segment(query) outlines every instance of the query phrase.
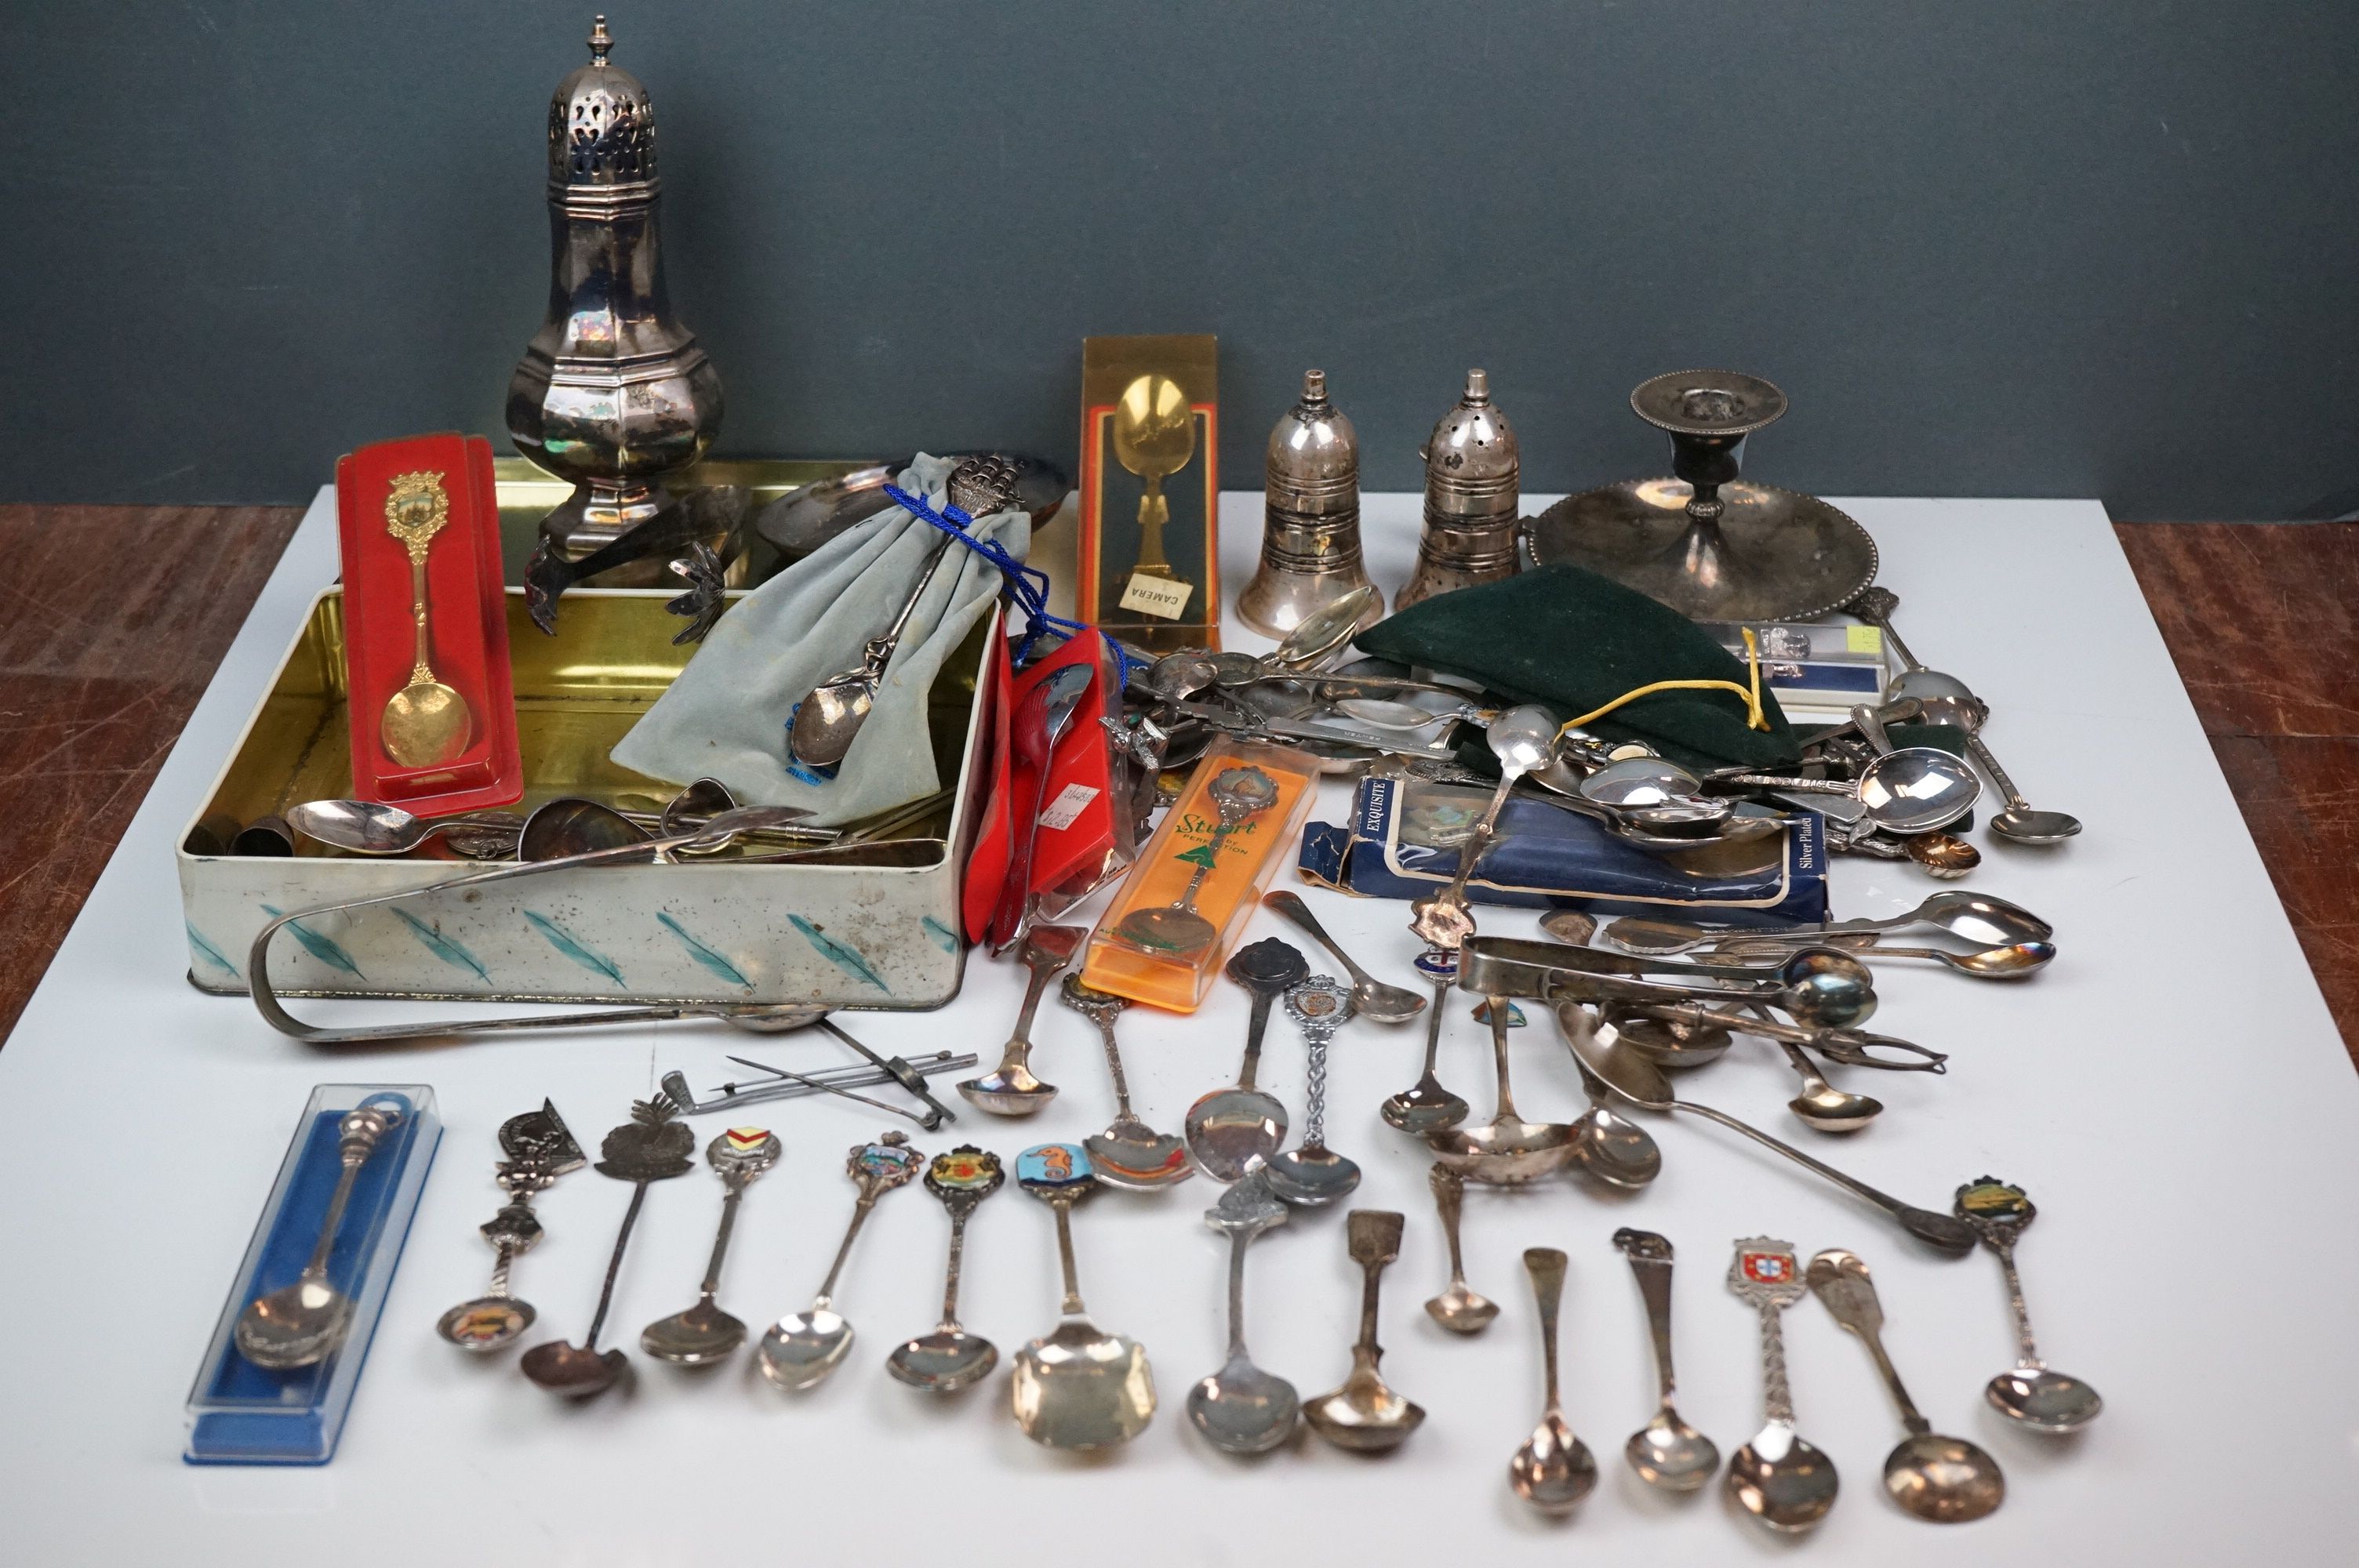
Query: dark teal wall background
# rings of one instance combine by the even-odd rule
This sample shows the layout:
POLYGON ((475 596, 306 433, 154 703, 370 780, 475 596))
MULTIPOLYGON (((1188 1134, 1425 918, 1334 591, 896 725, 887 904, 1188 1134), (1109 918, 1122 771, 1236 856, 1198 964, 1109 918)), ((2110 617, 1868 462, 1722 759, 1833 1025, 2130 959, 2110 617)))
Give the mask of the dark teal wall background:
MULTIPOLYGON (((1794 412, 1752 444, 1760 478, 1829 493, 2099 494, 2124 518, 2288 518, 2358 510, 2359 9, 2303 0, 2198 5, 2147 0, 1550 0, 1536 4, 608 0, 617 60, 647 81, 658 109, 672 292, 727 381, 726 454, 840 457, 998 442, 1071 457, 1083 333, 1211 330, 1223 338, 1226 483, 1257 485, 1262 440, 1308 365, 1321 365, 1362 433, 1372 487, 1413 488, 1416 446, 1478 362, 1523 438, 1528 490, 1572 489, 1665 466, 1661 441, 1626 412, 1627 389, 1656 371, 1722 363, 1780 381, 1794 412)), ((0 151, 9 278, 0 500, 164 502, 302 499, 353 444, 440 427, 500 433, 504 385, 546 296, 542 115, 553 84, 585 56, 586 3, 9 1, 0 38, 11 130, 0 151)))

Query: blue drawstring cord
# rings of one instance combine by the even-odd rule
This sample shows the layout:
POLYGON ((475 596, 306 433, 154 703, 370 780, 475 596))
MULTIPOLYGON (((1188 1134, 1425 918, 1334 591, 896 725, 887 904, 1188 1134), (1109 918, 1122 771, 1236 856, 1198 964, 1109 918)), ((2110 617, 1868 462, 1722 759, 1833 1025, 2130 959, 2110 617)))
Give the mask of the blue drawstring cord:
MULTIPOLYGON (((886 495, 919 519, 951 535, 995 568, 1005 579, 1004 596, 1013 600, 1025 616, 1025 625, 1016 639, 1011 660, 1020 669, 1030 660, 1038 639, 1050 633, 1066 640, 1088 629, 1083 623, 1054 616, 1046 609, 1049 579, 1045 571, 1019 563, 996 541, 974 537, 966 531, 974 520, 956 505, 947 505, 938 514, 925 499, 888 483, 883 487, 886 495)), ((1114 647, 1125 684, 1132 662, 1110 638, 1109 645, 1114 647)))

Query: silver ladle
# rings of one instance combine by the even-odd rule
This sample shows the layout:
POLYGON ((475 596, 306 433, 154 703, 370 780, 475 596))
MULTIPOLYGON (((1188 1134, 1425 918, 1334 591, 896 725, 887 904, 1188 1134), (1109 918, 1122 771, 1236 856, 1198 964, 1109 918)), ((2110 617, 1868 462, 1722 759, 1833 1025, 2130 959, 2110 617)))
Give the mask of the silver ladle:
POLYGON ((748 1128, 725 1130, 707 1145, 706 1159, 723 1182, 724 1198, 718 1231, 695 1304, 648 1325, 642 1332, 641 1346, 649 1357, 670 1364, 689 1367, 712 1365, 734 1352, 745 1337, 746 1325, 717 1305, 716 1292, 738 1211, 746 1185, 775 1164, 783 1152, 779 1141, 768 1130, 748 1128))
POLYGON ((1665 1492, 1686 1493, 1700 1489, 1719 1469, 1719 1452, 1710 1439, 1680 1418, 1674 1402, 1675 1387, 1670 1335, 1671 1285, 1675 1254, 1670 1241, 1656 1233, 1623 1227, 1611 1238, 1628 1260, 1647 1310, 1659 1386, 1659 1407, 1652 1418, 1625 1442, 1625 1458, 1641 1480, 1665 1492))
POLYGON ((2020 1233, 2036 1217, 2037 1210, 2023 1189, 1985 1175, 1958 1189, 1953 1208, 2001 1262, 2019 1343, 2018 1365, 1993 1378, 1984 1389, 1986 1400, 2004 1415, 2032 1431, 2046 1433, 2069 1433, 2082 1429, 2103 1412, 2103 1400, 2093 1387, 2077 1378, 2050 1370, 2038 1357, 2013 1253, 2020 1233))
POLYGON ((1872 586, 1844 608, 1879 628, 1904 665, 1904 672, 1886 687, 1886 700, 1912 696, 1926 701, 1928 717, 1939 721, 1954 721, 1966 734, 1968 751, 2006 798, 2007 806, 1991 819, 1990 827, 2002 838, 2027 845, 2049 846, 2081 833, 2082 823, 2068 813, 2035 810, 1997 762, 1981 733, 1989 708, 1961 680, 1930 669, 1916 659, 1893 626, 1889 617, 1898 605, 1897 593, 1872 586), (1937 714, 1935 704, 1946 700, 1948 711, 1937 714))
POLYGON ((853 1242, 880 1195, 914 1179, 925 1162, 922 1155, 908 1147, 906 1134, 888 1130, 878 1141, 852 1147, 845 1168, 858 1191, 853 1212, 829 1271, 810 1309, 782 1317, 765 1333, 756 1355, 762 1374, 775 1385, 788 1391, 808 1389, 825 1379, 844 1357, 853 1339, 853 1326, 832 1309, 832 1294, 853 1242))
POLYGON ((1386 1024, 1408 1022, 1426 1007, 1426 999, 1409 989, 1375 979, 1335 942, 1302 899, 1291 891, 1279 890, 1264 894, 1262 904, 1300 928, 1330 953, 1352 978, 1353 1015, 1386 1024))
POLYGON ((1451 1272, 1446 1291, 1423 1303, 1430 1317, 1440 1326, 1454 1334, 1472 1335, 1486 1327, 1499 1314, 1499 1305, 1470 1289, 1465 1281, 1460 1234, 1465 1183, 1457 1171, 1438 1162, 1430 1168, 1429 1180, 1447 1243, 1451 1272))
POLYGON ((1509 1007, 1503 997, 1489 998, 1488 1016, 1494 1048, 1496 1093, 1495 1118, 1484 1127, 1455 1129, 1428 1135, 1427 1141, 1440 1162, 1458 1171, 1467 1180, 1488 1185, 1520 1185, 1555 1174, 1581 1156, 1581 1130, 1573 1125, 1532 1123, 1522 1120, 1513 1102, 1508 1057, 1509 1007))
POLYGON ((1275 1097, 1256 1087, 1255 1081, 1271 1008, 1277 999, 1309 976, 1309 965, 1299 950, 1271 937, 1241 947, 1225 967, 1225 975, 1251 996, 1246 1044, 1236 1085, 1202 1095, 1190 1108, 1183 1120, 1183 1137, 1195 1163, 1215 1181, 1232 1184, 1269 1159, 1281 1147, 1289 1121, 1285 1107, 1275 1097))
POLYGON ((1596 1485, 1598 1468, 1587 1445, 1574 1433, 1561 1413, 1559 1388, 1559 1315, 1568 1261, 1565 1252, 1555 1249, 1528 1249, 1523 1258, 1534 1290, 1544 1354, 1544 1412, 1538 1426, 1510 1459, 1510 1484, 1518 1496, 1546 1515, 1563 1515, 1576 1509, 1596 1485))
POLYGON ((1078 975, 1067 975, 1060 989, 1063 1003, 1089 1018, 1098 1028, 1116 1098, 1116 1116, 1103 1131, 1082 1141, 1096 1181, 1127 1190, 1149 1190, 1187 1179, 1193 1172, 1184 1141, 1179 1138, 1156 1132, 1133 1112, 1115 1034, 1115 1021, 1129 1005, 1127 1000, 1085 985, 1078 975))
POLYGON ((1056 1097, 1059 1089, 1033 1075, 1028 1065, 1032 1044, 1028 1035, 1048 982, 1070 966, 1087 934, 1082 927, 1034 925, 1026 931, 1017 957, 1029 972, 1023 1005, 997 1066, 991 1073, 958 1083, 958 1091, 970 1102, 989 1114, 1014 1117, 1034 1114, 1056 1097))
POLYGON ((1781 1311, 1802 1298, 1805 1287, 1793 1245, 1767 1237, 1738 1240, 1727 1281, 1730 1289, 1757 1312, 1765 1383, 1765 1425, 1732 1456, 1724 1485, 1736 1504, 1772 1530, 1792 1535, 1810 1529, 1830 1511, 1839 1493, 1839 1477, 1831 1459, 1797 1434, 1782 1337, 1781 1311))
POLYGON ((1289 1209, 1270 1192, 1259 1172, 1235 1184, 1204 1217, 1207 1226, 1229 1238, 1227 1289, 1228 1351, 1222 1368, 1200 1380, 1189 1392, 1186 1407, 1191 1423, 1216 1448, 1234 1454, 1262 1454, 1281 1445, 1293 1436, 1300 1418, 1300 1400, 1290 1381, 1256 1367, 1246 1350, 1244 1324, 1244 1275, 1247 1250, 1254 1238, 1288 1221, 1289 1209))
POLYGON ((1683 1111, 1723 1125, 1783 1155, 1891 1215, 1904 1230, 1945 1254, 1958 1257, 1973 1249, 1976 1238, 1972 1228, 1955 1217, 1919 1208, 1886 1195, 1717 1109, 1675 1098, 1669 1084, 1658 1068, 1636 1054, 1614 1047, 1603 1034, 1572 1041, 1576 1053, 1617 1096, 1640 1108, 1660 1111, 1683 1111))
POLYGON ((1100 1330, 1087 1315, 1079 1287, 1071 1222, 1071 1209, 1095 1190, 1098 1183, 1086 1150, 1074 1144, 1049 1144, 1028 1149, 1016 1158, 1018 1185, 1050 1206, 1055 1216, 1063 1289, 1060 1322, 1050 1334, 1029 1342, 1015 1357, 1010 1402, 1017 1426, 1028 1438, 1048 1447, 1084 1451, 1104 1448, 1130 1440, 1149 1424, 1158 1404, 1152 1371, 1143 1346, 1134 1340, 1100 1330))
POLYGON ((963 1389, 987 1376, 997 1363, 997 1348, 986 1338, 965 1330, 956 1316, 965 1229, 973 1210, 1002 1185, 1004 1173, 998 1156, 972 1145, 962 1145, 947 1153, 935 1156, 929 1165, 923 1183, 950 1214, 951 1234, 941 1318, 933 1331, 907 1341, 888 1355, 886 1371, 903 1384, 933 1393, 951 1393, 963 1389))
POLYGON ((1987 1516, 2000 1506, 2005 1498, 2005 1476, 1990 1454, 1966 1440, 1937 1434, 1914 1405, 1880 1341, 1883 1312, 1864 1261, 1845 1249, 1830 1249, 1815 1255, 1808 1268, 1807 1283, 1840 1325, 1863 1341, 1902 1415, 1908 1435, 1888 1454, 1883 1470, 1886 1490, 1905 1511, 1931 1522, 1966 1522, 1987 1516))
POLYGON ((351 1325, 354 1302, 329 1282, 329 1260, 359 1173, 384 1137, 400 1120, 400 1110, 365 1103, 346 1113, 338 1123, 340 1173, 321 1224, 313 1249, 295 1281, 255 1298, 241 1313, 233 1333, 237 1350, 249 1363, 273 1370, 295 1369, 322 1362, 342 1344, 351 1325))
POLYGON ((1416 967, 1430 978, 1433 989, 1421 1075, 1415 1086, 1388 1097, 1379 1107, 1379 1114, 1389 1126, 1415 1136, 1425 1136, 1459 1126, 1470 1112, 1468 1102, 1440 1086, 1435 1074, 1445 1000, 1455 980, 1457 966, 1455 950, 1430 946, 1415 960, 1416 967))
POLYGON ((1286 995, 1287 1011, 1306 1041, 1308 1062, 1304 1135, 1299 1147, 1270 1155, 1264 1169, 1270 1189, 1285 1202, 1304 1206, 1326 1206, 1347 1197, 1359 1184, 1362 1172, 1354 1162, 1326 1148, 1323 1136, 1328 1050, 1332 1036, 1351 1013, 1351 995, 1329 976, 1314 975, 1298 983, 1286 995))

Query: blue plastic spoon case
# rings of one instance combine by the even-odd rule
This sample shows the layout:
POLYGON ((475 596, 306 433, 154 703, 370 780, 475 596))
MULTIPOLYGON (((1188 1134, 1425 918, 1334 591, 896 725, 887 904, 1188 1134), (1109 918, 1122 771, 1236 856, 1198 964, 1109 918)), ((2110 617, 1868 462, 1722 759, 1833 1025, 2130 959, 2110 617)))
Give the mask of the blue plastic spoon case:
POLYGON ((421 1085, 331 1085, 317 1086, 310 1098, 208 1346, 188 1401, 189 1440, 183 1459, 191 1464, 321 1465, 334 1454, 441 1131, 432 1087, 421 1085), (234 1326, 250 1301, 297 1280, 311 1252, 341 1173, 339 1121, 346 1113, 364 1105, 394 1114, 395 1120, 360 1171, 328 1261, 329 1282, 355 1303, 350 1329, 340 1348, 317 1365, 287 1371, 271 1371, 246 1362, 234 1345, 234 1326))

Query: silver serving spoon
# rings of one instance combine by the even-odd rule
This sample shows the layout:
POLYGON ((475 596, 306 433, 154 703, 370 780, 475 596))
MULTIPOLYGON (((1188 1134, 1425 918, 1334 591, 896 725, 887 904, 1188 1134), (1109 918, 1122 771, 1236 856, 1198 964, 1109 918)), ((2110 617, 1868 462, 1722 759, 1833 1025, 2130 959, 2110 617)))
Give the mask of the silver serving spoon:
POLYGON ((1985 1175, 1958 1189, 1953 1208, 2001 1261, 2020 1346, 2017 1366, 1993 1378, 1984 1389, 1986 1400, 2003 1414, 2033 1432, 2065 1434, 2082 1429, 2103 1412, 2103 1400, 2093 1387, 2077 1378, 2050 1370, 2038 1357, 2014 1258, 2016 1241, 2038 1213, 2023 1189, 1985 1175))
POLYGON ((1129 1004, 1126 1000, 1085 985, 1078 975, 1067 975, 1060 989, 1063 1003, 1089 1018, 1098 1027, 1116 1098, 1116 1114, 1105 1130, 1082 1141, 1096 1181, 1126 1190, 1147 1190, 1184 1180, 1194 1173, 1182 1139, 1156 1132, 1134 1114, 1115 1035, 1115 1021, 1129 1004))
POLYGON ((1839 1493, 1839 1476, 1831 1460, 1797 1434, 1782 1338, 1781 1313, 1805 1294, 1800 1270, 1792 1244, 1766 1237, 1738 1240, 1727 1281, 1731 1291, 1755 1308, 1758 1315, 1766 1393, 1765 1426, 1732 1456, 1724 1483, 1738 1505, 1769 1529, 1783 1533, 1799 1533, 1816 1525, 1831 1509, 1839 1493))
POLYGON ((1502 996, 1488 1000, 1488 1018, 1494 1047, 1496 1099, 1494 1120, 1478 1128, 1459 1128, 1429 1135, 1426 1141, 1439 1161, 1454 1168, 1468 1180, 1488 1185, 1520 1185, 1553 1175, 1582 1156, 1581 1129, 1573 1125, 1529 1123, 1521 1119, 1513 1102, 1508 1057, 1509 1007, 1502 996))
POLYGON ((1908 1434, 1887 1456, 1883 1474, 1886 1491, 1905 1511, 1931 1522, 1966 1522, 1984 1517, 1998 1509, 2005 1498, 2004 1476, 1994 1458, 1970 1441, 1937 1434, 1914 1405, 1880 1341, 1883 1315, 1870 1273, 1863 1260, 1845 1249, 1830 1249, 1815 1255, 1808 1268, 1807 1283, 1840 1325, 1863 1341, 1900 1411, 1908 1434))
POLYGON ((1501 777, 1483 815, 1462 845, 1454 876, 1442 892, 1413 901, 1410 930, 1430 945, 1454 949, 1474 932, 1475 925, 1463 892, 1476 862, 1494 834, 1499 816, 1516 780, 1547 763, 1551 756, 1558 725, 1545 708, 1528 705, 1511 708, 1494 720, 1486 733, 1486 741, 1500 763, 1501 777))
POLYGON ((737 1212, 747 1184, 776 1163, 783 1152, 779 1141, 765 1128, 727 1129, 708 1144, 706 1159, 723 1182, 724 1196, 721 1220, 696 1303, 649 1325, 642 1331, 641 1346, 648 1356, 675 1366, 708 1366, 726 1357, 745 1342, 746 1325, 717 1306, 716 1292, 737 1212))
POLYGON ((1397 1258, 1405 1221, 1398 1212, 1354 1210, 1346 1217, 1347 1243, 1351 1258, 1363 1268, 1362 1315, 1350 1373, 1343 1386, 1305 1404, 1303 1418, 1322 1439, 1345 1450, 1370 1454, 1387 1453, 1400 1446, 1425 1419, 1425 1410, 1386 1387, 1378 1371, 1382 1352, 1376 1335, 1381 1274, 1397 1258))
POLYGON ((853 1213, 829 1271, 810 1310, 782 1317, 765 1333, 756 1356, 763 1375, 779 1388, 790 1390, 808 1389, 823 1380, 842 1362, 853 1339, 853 1326, 832 1309, 832 1292, 853 1242, 880 1195, 912 1181, 925 1162, 922 1155, 908 1147, 906 1134, 889 1130, 876 1142, 853 1146, 847 1157, 846 1171, 858 1190, 853 1213))
POLYGON ((1457 968, 1455 951, 1448 948, 1430 946, 1414 963, 1429 978, 1433 988, 1421 1076, 1411 1087, 1390 1096, 1379 1106, 1379 1114, 1389 1126, 1415 1136, 1424 1136, 1459 1126, 1470 1112, 1468 1103, 1439 1084, 1435 1072, 1445 1000, 1453 983, 1457 968))
POLYGON ((1017 957, 1030 971, 1024 1003, 998 1065, 991 1073, 958 1083, 958 1091, 969 1101, 990 1114, 1013 1117, 1034 1114, 1056 1097, 1059 1088, 1033 1076, 1028 1065, 1032 1044, 1028 1036, 1043 993, 1049 980, 1069 967, 1088 933, 1077 926, 1033 925, 1026 933, 1017 957))
POLYGON ((1448 1331, 1463 1336, 1480 1332, 1498 1315, 1499 1305, 1469 1288, 1465 1280, 1460 1236, 1464 1191, 1463 1177, 1449 1166, 1437 1162, 1430 1168, 1429 1178, 1448 1247, 1451 1271, 1449 1285, 1442 1293, 1424 1303, 1429 1317, 1448 1331))
POLYGON ((633 1103, 631 1120, 609 1131, 601 1144, 601 1157, 594 1168, 610 1178, 633 1183, 633 1193, 611 1252, 596 1308, 582 1346, 554 1340, 532 1346, 520 1357, 520 1368, 534 1384, 563 1398, 582 1400, 602 1393, 623 1377, 629 1363, 622 1349, 598 1350, 597 1341, 611 1306, 619 1271, 651 1183, 682 1175, 694 1166, 695 1141, 691 1130, 677 1119, 682 1108, 661 1093, 650 1099, 633 1103))
POLYGON ((345 1114, 338 1122, 340 1174, 322 1218, 312 1252, 295 1281, 250 1301, 236 1321, 233 1338, 240 1354, 254 1365, 274 1370, 288 1370, 314 1365, 328 1358, 345 1340, 353 1311, 353 1299, 329 1283, 329 1260, 359 1173, 387 1131, 398 1123, 401 1114, 397 1108, 364 1104, 345 1114))
POLYGON ((1216 865, 1227 840, 1246 820, 1277 805, 1279 787, 1266 772, 1253 766, 1224 767, 1212 780, 1206 792, 1218 817, 1207 842, 1189 855, 1201 856, 1180 897, 1170 904, 1134 909, 1114 925, 1113 935, 1126 944, 1147 953, 1185 958, 1210 949, 1219 938, 1218 929, 1193 904, 1216 865))
POLYGON ((1307 978, 1286 993, 1286 1010, 1304 1037, 1308 1050, 1305 1133, 1299 1147, 1270 1155, 1264 1169, 1270 1189, 1285 1202, 1304 1206, 1327 1206, 1346 1197, 1360 1184, 1361 1172, 1356 1162, 1326 1148, 1323 1134, 1328 1049, 1332 1036, 1351 1013, 1351 994, 1330 977, 1320 975, 1307 978))
POLYGON ((2049 846, 2078 834, 2083 825, 2067 813, 2034 810, 1990 751, 1981 733, 1988 708, 1957 678, 1927 668, 1913 655, 1892 625, 1890 616, 1899 604, 1897 596, 1887 589, 1871 586, 1844 608, 1879 628, 1904 665, 1904 673, 1886 687, 1886 701, 1905 696, 1927 699, 1928 717, 1938 722, 1955 722, 1966 731, 1968 750, 2006 797, 2008 806, 1990 821, 1992 831, 2018 843, 2049 846), (1951 705, 1947 714, 1936 715, 1933 702, 1947 697, 1951 705))
POLYGON ((1302 929, 1332 955, 1352 978, 1353 1015, 1382 1023, 1408 1022, 1427 1006, 1426 999, 1414 991, 1377 980, 1370 975, 1336 943, 1299 894, 1283 890, 1264 894, 1262 904, 1302 929))
POLYGON ((1966 941, 1991 946, 2052 940, 2055 929, 2026 908, 1994 895, 1944 890, 1929 895, 1914 910, 1882 919, 1863 918, 1823 924, 1711 930, 1674 922, 1631 916, 1614 920, 1604 929, 1603 941, 1622 950, 1664 957, 1734 937, 1749 941, 1787 937, 1810 942, 1927 925, 1944 930, 1966 941))
POLYGON ((1670 1337, 1671 1283, 1675 1256, 1671 1243, 1659 1234, 1625 1227, 1616 1230, 1612 1240, 1624 1253, 1636 1280, 1647 1310, 1658 1377, 1660 1402, 1656 1414, 1626 1441, 1624 1456, 1635 1473, 1649 1485, 1665 1491, 1685 1493, 1700 1489, 1719 1469, 1717 1445, 1680 1418, 1674 1403, 1675 1386, 1670 1337))
POLYGON ((1244 1326, 1243 1288, 1246 1249, 1258 1236, 1288 1221, 1289 1209, 1269 1191, 1260 1173, 1254 1173, 1230 1188, 1203 1217, 1208 1227, 1227 1236, 1230 1247, 1227 1281, 1228 1352, 1222 1368, 1200 1380, 1190 1390, 1185 1405, 1191 1423, 1216 1448, 1230 1454, 1260 1454, 1282 1445, 1294 1434, 1300 1418, 1300 1400, 1291 1382, 1256 1367, 1246 1349, 1244 1326))
POLYGON ((1256 1087, 1255 1081, 1269 1015, 1275 1000, 1309 976, 1309 967, 1302 954, 1289 945, 1272 937, 1245 946, 1232 957, 1223 972, 1251 996, 1247 1037, 1237 1084, 1202 1095, 1189 1109, 1183 1122, 1183 1137, 1195 1163, 1215 1181, 1232 1184, 1267 1161, 1282 1145, 1289 1120, 1285 1108, 1275 1097, 1256 1087))
POLYGON ((966 1331, 957 1318, 957 1304, 966 1225, 974 1209, 1002 1185, 1004 1173, 998 1156, 971 1145, 963 1145, 932 1158, 923 1182, 949 1213, 951 1227, 941 1318, 933 1331, 905 1342, 887 1356, 886 1369, 897 1381, 930 1393, 951 1393, 963 1389, 987 1376, 997 1363, 997 1349, 988 1339, 966 1331))
POLYGON ((1659 1111, 1683 1111, 1723 1125, 1788 1158, 1891 1215, 1906 1232, 1942 1252, 1956 1257, 1973 1249, 1977 1238, 1971 1227, 1954 1217, 1914 1206, 1870 1186, 1715 1108, 1674 1098, 1669 1083, 1653 1065, 1636 1054, 1615 1047, 1601 1032, 1596 1037, 1572 1042, 1576 1052, 1603 1083, 1619 1097, 1638 1107, 1659 1111))
POLYGON ((1559 1391, 1559 1314, 1568 1260, 1565 1252, 1553 1249, 1527 1249, 1523 1258, 1534 1289, 1544 1353, 1545 1409, 1540 1422, 1510 1459, 1510 1484, 1518 1496, 1546 1515, 1560 1515, 1572 1511, 1593 1489, 1599 1473, 1593 1454, 1562 1417, 1559 1391))
POLYGON ((1011 1390, 1011 1408, 1019 1429, 1033 1441, 1053 1448, 1085 1451, 1109 1447, 1129 1440, 1148 1426, 1158 1404, 1152 1370, 1143 1347, 1136 1341, 1102 1331, 1088 1318, 1080 1291, 1071 1226, 1071 1208, 1095 1190, 1098 1182, 1086 1149, 1072 1144, 1049 1144, 1028 1149, 1018 1156, 1016 1168, 1018 1185, 1050 1206, 1055 1215, 1063 1288, 1060 1322, 1050 1334, 1027 1343, 1015 1357, 1011 1390))

